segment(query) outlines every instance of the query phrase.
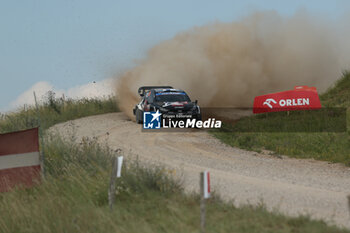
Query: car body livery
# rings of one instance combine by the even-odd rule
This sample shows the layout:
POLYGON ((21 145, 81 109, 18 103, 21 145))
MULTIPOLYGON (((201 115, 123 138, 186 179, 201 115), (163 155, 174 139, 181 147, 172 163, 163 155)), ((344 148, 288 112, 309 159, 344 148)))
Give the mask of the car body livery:
POLYGON ((143 112, 153 112, 158 111, 163 114, 169 115, 173 115, 177 117, 185 116, 189 116, 194 119, 201 120, 201 115, 200 108, 196 102, 198 101, 192 102, 188 95, 183 90, 175 89, 170 86, 144 86, 139 88, 138 92, 141 97, 141 101, 137 104, 133 110, 137 123, 143 123, 143 112))

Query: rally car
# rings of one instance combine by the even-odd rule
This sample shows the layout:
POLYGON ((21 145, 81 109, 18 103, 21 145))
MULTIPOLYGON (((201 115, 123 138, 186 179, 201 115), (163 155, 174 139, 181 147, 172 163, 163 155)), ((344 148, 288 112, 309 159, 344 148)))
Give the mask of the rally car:
POLYGON ((153 112, 158 111, 163 114, 169 115, 180 116, 190 116, 195 119, 201 120, 201 113, 200 108, 197 103, 197 100, 193 102, 191 100, 184 90, 175 89, 170 86, 142 86, 137 90, 142 100, 133 108, 133 113, 136 119, 136 122, 140 124, 143 123, 143 113, 148 111, 153 112))

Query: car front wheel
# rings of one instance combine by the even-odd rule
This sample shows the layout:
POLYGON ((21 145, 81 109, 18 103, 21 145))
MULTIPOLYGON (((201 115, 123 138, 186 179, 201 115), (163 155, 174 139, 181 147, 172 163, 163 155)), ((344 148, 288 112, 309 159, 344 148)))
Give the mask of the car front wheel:
POLYGON ((136 117, 136 121, 138 124, 142 124, 143 122, 143 111, 142 111, 137 108, 136 111, 136 115, 135 113, 136 117))

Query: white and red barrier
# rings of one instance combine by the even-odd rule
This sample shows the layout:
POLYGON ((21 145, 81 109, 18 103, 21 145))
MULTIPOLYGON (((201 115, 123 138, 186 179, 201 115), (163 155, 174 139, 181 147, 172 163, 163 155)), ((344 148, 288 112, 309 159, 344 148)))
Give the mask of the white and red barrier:
POLYGON ((201 180, 202 186, 201 191, 202 189, 202 195, 204 199, 210 198, 210 173, 207 171, 205 171, 201 173, 201 180))
POLYGON ((6 192, 18 185, 22 185, 25 187, 31 187, 38 181, 40 181, 41 173, 39 147, 38 128, 22 131, 3 134, 0 134, 0 192, 6 192))
POLYGON ((119 156, 117 159, 117 170, 116 177, 119 178, 121 177, 121 173, 123 160, 123 156, 119 156))
MULTIPOLYGON (((120 178, 121 176, 122 166, 123 160, 123 156, 117 156, 119 157, 114 157, 113 162, 111 175, 109 188, 108 193, 108 197, 110 209, 112 210, 113 208, 115 197, 115 184, 116 178, 120 178)), ((120 149, 117 149, 118 153, 120 153, 120 149)))
POLYGON ((200 224, 201 228, 201 232, 205 232, 205 228, 206 210, 206 203, 205 205, 206 199, 210 198, 210 194, 211 190, 210 185, 210 173, 207 171, 205 171, 200 173, 200 194, 201 198, 200 205, 200 217, 201 221, 200 224))
POLYGON ((315 87, 301 86, 297 86, 292 90, 269 94, 255 97, 254 101, 253 114, 269 112, 288 111, 301 110, 320 109, 321 105, 317 91, 315 87))

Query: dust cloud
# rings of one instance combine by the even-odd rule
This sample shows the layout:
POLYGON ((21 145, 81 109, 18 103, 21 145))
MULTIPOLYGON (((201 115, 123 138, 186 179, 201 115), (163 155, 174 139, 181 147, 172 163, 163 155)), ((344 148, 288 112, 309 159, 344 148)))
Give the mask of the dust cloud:
POLYGON ((132 69, 126 72, 118 78, 116 90, 119 101, 120 107, 127 115, 131 116, 133 107, 140 100, 136 90, 142 85, 169 85, 186 91, 193 100, 197 99, 202 107, 252 107, 254 96, 279 91, 292 89, 296 85, 303 85, 316 86, 321 92, 341 75, 344 62, 340 60, 341 45, 332 26, 321 20, 317 20, 304 12, 298 12, 290 17, 283 17, 275 12, 259 12, 244 18, 239 22, 225 23, 216 22, 208 25, 193 28, 178 34, 173 38, 160 43, 149 50, 145 59, 141 61, 132 69))

